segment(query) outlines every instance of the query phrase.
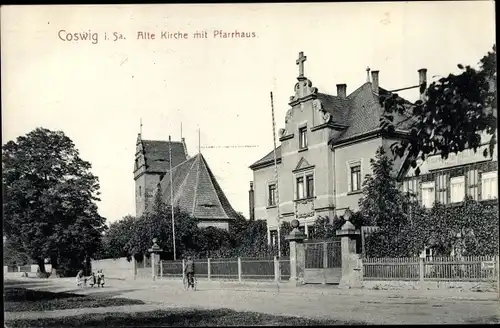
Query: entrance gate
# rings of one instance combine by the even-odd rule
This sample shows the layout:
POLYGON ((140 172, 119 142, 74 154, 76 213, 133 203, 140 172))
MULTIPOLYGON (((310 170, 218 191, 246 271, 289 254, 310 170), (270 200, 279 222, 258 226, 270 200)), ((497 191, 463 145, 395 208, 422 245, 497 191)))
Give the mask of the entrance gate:
POLYGON ((329 284, 335 284, 340 282, 342 274, 341 242, 339 238, 324 241, 314 240, 304 241, 305 257, 304 282, 312 284, 316 283, 329 284))

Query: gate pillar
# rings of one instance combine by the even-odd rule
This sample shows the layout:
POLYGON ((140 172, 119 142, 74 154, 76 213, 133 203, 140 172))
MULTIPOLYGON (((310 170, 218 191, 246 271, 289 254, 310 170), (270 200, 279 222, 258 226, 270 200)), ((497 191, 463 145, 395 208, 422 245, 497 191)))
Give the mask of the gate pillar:
POLYGON ((304 245, 304 240, 307 236, 298 229, 299 225, 299 221, 295 219, 291 221, 291 225, 293 229, 288 236, 284 237, 289 241, 290 245, 290 284, 296 286, 304 285, 305 252, 304 245))
POLYGON ((339 284, 339 288, 362 288, 362 261, 360 257, 356 252, 356 239, 359 234, 360 236, 360 231, 356 229, 354 225, 349 221, 350 217, 350 210, 347 208, 344 218, 346 221, 340 230, 335 231, 337 236, 341 237, 342 270, 342 276, 339 284))
POLYGON ((159 275, 160 263, 160 254, 162 250, 157 244, 157 240, 155 237, 153 240, 153 246, 147 251, 149 251, 151 255, 152 273, 152 280, 156 280, 159 275))

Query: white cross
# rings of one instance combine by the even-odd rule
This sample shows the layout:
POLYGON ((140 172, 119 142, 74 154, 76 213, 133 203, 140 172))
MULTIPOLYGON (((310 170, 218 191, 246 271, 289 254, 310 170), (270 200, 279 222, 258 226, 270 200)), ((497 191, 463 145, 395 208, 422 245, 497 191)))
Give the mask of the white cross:
POLYGON ((299 77, 303 77, 304 75, 304 63, 307 59, 307 56, 304 56, 304 53, 302 52, 299 53, 299 57, 296 61, 296 64, 299 65, 299 77))

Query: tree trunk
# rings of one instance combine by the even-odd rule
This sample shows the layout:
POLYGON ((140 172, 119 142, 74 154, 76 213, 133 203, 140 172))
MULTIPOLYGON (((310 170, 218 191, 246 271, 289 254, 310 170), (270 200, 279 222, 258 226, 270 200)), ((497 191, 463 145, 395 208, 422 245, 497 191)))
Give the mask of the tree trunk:
POLYGON ((43 274, 47 273, 46 272, 45 267, 45 262, 43 258, 38 258, 37 261, 37 263, 39 267, 39 272, 43 274))
POLYGON ((58 266, 57 257, 53 256, 51 257, 51 261, 52 269, 51 274, 49 278, 60 278, 59 273, 58 275, 57 270, 58 266))

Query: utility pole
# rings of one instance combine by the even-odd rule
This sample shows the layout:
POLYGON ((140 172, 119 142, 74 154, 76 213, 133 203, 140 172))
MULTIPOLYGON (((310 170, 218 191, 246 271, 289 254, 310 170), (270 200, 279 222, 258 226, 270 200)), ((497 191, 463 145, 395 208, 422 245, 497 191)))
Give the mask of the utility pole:
POLYGON ((169 136, 169 165, 170 187, 170 196, 171 214, 172 228, 173 248, 173 252, 174 262, 176 259, 176 251, 175 232, 175 226, 173 201, 174 197, 173 192, 173 180, 172 163, 171 140, 171 136, 169 136))
POLYGON ((274 146, 274 152, 273 150, 274 158, 275 177, 276 185, 276 192, 277 214, 277 232, 278 254, 278 258, 281 258, 281 245, 280 238, 281 240, 280 227, 280 213, 279 190, 279 177, 277 165, 276 144, 275 120, 274 111, 273 98, 273 94, 274 93, 270 92, 271 103, 272 117, 273 138, 274 146))

